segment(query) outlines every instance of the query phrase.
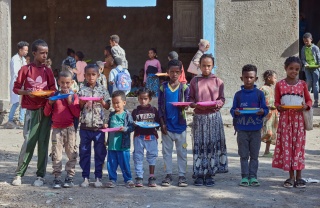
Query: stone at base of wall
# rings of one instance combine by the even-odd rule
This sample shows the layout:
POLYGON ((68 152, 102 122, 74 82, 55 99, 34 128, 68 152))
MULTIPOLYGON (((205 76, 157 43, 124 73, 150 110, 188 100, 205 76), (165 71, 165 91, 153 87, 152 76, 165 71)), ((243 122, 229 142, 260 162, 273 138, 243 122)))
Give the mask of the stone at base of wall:
POLYGON ((0 100, 0 124, 2 124, 8 120, 8 116, 10 109, 10 104, 9 100, 0 100))

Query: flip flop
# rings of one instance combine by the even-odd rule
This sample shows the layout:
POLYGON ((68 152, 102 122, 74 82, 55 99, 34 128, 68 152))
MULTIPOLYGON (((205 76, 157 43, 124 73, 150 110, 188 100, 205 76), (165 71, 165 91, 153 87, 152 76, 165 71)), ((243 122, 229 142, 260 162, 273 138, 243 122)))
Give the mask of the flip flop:
POLYGON ((263 154, 262 157, 272 158, 273 157, 273 153, 269 152, 268 154, 263 154))
POLYGON ((247 177, 245 177, 241 179, 239 186, 248 187, 249 185, 249 181, 247 177))
POLYGON ((301 179, 297 179, 295 185, 296 188, 306 188, 306 181, 304 181, 304 180, 300 178, 301 179))
POLYGON ((260 184, 256 178, 250 178, 249 183, 250 186, 256 187, 260 186, 260 184))
POLYGON ((290 179, 290 178, 286 180, 283 185, 285 188, 292 188, 293 187, 295 182, 294 179, 290 179))

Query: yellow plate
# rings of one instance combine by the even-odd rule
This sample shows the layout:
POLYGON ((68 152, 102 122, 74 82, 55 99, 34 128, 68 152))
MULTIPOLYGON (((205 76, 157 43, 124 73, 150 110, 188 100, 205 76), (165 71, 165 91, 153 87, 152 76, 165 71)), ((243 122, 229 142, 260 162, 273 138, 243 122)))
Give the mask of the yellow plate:
POLYGON ((295 106, 297 105, 290 105, 292 106, 288 105, 286 106, 282 106, 282 108, 287 109, 300 109, 304 107, 300 105, 295 106))
POLYGON ((42 91, 35 91, 31 93, 32 95, 40 97, 49 96, 54 92, 56 91, 50 90, 42 90, 44 91, 40 90, 42 91))

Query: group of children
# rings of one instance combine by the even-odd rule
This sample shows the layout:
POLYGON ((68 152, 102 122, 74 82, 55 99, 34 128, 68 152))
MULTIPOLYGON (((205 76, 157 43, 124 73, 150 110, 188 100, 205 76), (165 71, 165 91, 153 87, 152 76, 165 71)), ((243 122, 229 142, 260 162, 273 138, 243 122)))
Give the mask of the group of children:
MULTIPOLYGON (((189 86, 179 81, 182 73, 182 63, 175 58, 168 62, 167 71, 170 80, 161 84, 158 90, 158 109, 150 104, 154 93, 151 89, 143 88, 138 91, 138 107, 131 113, 126 108, 126 91, 119 89, 109 94, 108 89, 97 81, 100 75, 99 68, 96 64, 90 64, 84 67, 85 83, 76 95, 71 88, 73 74, 67 70, 60 72, 58 80, 60 90, 55 95, 71 94, 66 98, 54 101, 32 95, 34 91, 43 90, 57 91, 52 71, 44 64, 48 54, 48 45, 42 40, 36 40, 32 45, 34 62, 22 67, 14 84, 13 92, 22 96, 22 107, 27 109, 23 135, 25 140, 20 152, 16 176, 11 184, 19 185, 31 159, 37 142, 38 144, 38 154, 37 177, 33 186, 43 186, 46 170, 50 127, 52 130, 52 146, 51 155, 54 177, 53 188, 72 187, 75 168, 79 149, 79 155, 83 181, 80 187, 88 187, 90 183, 91 146, 94 142, 95 187, 102 187, 103 164, 107 155, 107 167, 109 180, 104 186, 112 188, 117 185, 117 169, 119 165, 127 187, 143 187, 144 173, 143 169, 144 149, 149 167, 148 187, 156 187, 155 168, 158 153, 158 134, 156 128, 143 129, 134 122, 143 121, 160 123, 162 135, 162 151, 166 176, 161 182, 161 186, 170 186, 174 180, 172 160, 173 143, 176 147, 178 170, 178 186, 183 187, 188 185, 186 174, 187 169, 186 108, 173 106, 172 102, 191 102, 190 107, 195 109, 192 127, 193 153, 193 169, 194 185, 198 186, 205 185, 209 187, 214 185, 214 174, 228 172, 228 164, 225 134, 220 110, 225 102, 223 81, 211 72, 214 66, 214 58, 209 54, 202 55, 199 61, 201 73, 193 78, 189 86), (136 177, 133 182, 130 165, 130 135, 134 131, 133 143, 134 147, 133 158, 136 177), (62 165, 62 151, 64 147, 69 160, 66 165, 67 175, 63 184, 61 179, 62 165), (78 150, 76 140, 78 117, 80 124, 80 145, 78 150), (114 132, 109 132, 106 142, 104 128, 119 128, 114 132), (208 106, 200 105, 199 102, 212 102, 216 102, 208 106), (106 111, 112 106, 114 110, 107 116, 106 111), (92 97, 97 99, 88 101, 82 97, 92 97)), ((234 116, 241 170, 240 186, 260 186, 257 175, 258 167, 258 156, 260 148, 261 138, 268 143, 273 143, 275 139, 275 129, 277 128, 277 137, 272 166, 290 172, 290 178, 284 182, 284 187, 305 187, 305 183, 301 178, 301 171, 304 167, 305 130, 302 111, 311 109, 312 102, 305 82, 298 79, 301 62, 298 57, 289 57, 285 63, 287 77, 276 84, 274 101, 270 86, 276 83, 276 75, 272 70, 264 73, 265 86, 262 87, 263 91, 256 88, 257 74, 257 67, 251 64, 243 66, 241 79, 244 84, 240 91, 236 92, 230 113, 234 116), (243 108, 258 108, 257 114, 241 114, 243 108), (287 110, 283 105, 296 105, 301 104, 303 108, 296 110, 287 110), (280 126, 276 127, 276 109, 280 112, 280 126)), ((128 64, 119 58, 118 66, 125 70, 128 64)))

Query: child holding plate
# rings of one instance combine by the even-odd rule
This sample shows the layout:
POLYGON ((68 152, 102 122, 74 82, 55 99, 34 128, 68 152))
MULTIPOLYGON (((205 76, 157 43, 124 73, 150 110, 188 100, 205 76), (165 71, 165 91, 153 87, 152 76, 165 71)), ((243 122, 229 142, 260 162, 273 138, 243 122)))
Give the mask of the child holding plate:
MULTIPOLYGON (((141 127, 137 125, 134 132, 134 147, 133 158, 135 167, 136 177, 135 187, 143 187, 143 172, 144 148, 146 151, 146 158, 149 165, 149 171, 150 175, 148 181, 148 187, 156 187, 156 179, 154 175, 155 167, 156 160, 158 156, 158 135, 156 127, 141 127)), ((139 122, 148 122, 150 125, 155 123, 153 122, 159 123, 159 119, 158 110, 154 107, 149 104, 152 99, 153 92, 147 88, 140 88, 137 93, 139 103, 140 105, 132 111, 133 120, 139 122)))
POLYGON ((213 175, 214 176, 216 172, 227 172, 228 170, 227 154, 224 130, 220 109, 225 104, 224 89, 223 81, 210 72, 214 66, 214 57, 210 54, 203 54, 200 59, 200 67, 202 74, 198 75, 191 80, 190 85, 190 101, 194 103, 190 105, 194 110, 193 126, 192 130, 193 140, 193 171, 195 178, 194 185, 198 186, 205 185, 209 187, 214 185, 213 175))
POLYGON ((97 80, 100 74, 98 66, 95 64, 90 64, 85 67, 85 74, 86 84, 82 87, 78 93, 79 97, 79 102, 81 111, 80 122, 80 138, 79 155, 80 159, 79 163, 82 170, 83 184, 82 182, 81 187, 89 187, 89 181, 91 157, 91 143, 94 142, 94 156, 95 172, 94 172, 96 180, 94 184, 95 187, 101 187, 102 170, 105 159, 107 153, 105 143, 105 133, 99 130, 106 127, 107 119, 105 113, 105 109, 109 109, 110 105, 110 97, 108 92, 106 88, 102 85, 97 82, 97 80))
POLYGON ((284 187, 289 188, 295 186, 298 188, 304 188, 306 183, 302 178, 302 171, 305 167, 305 155, 306 133, 304 122, 303 111, 310 110, 312 106, 312 101, 308 90, 307 85, 304 81, 298 79, 299 70, 301 69, 301 60, 297 57, 288 57, 284 64, 287 77, 276 84, 275 91, 275 106, 278 110, 280 112, 279 125, 277 132, 277 139, 273 158, 272 167, 282 169, 289 172, 289 178, 283 183, 284 187), (300 107, 297 110, 296 107, 300 107))

